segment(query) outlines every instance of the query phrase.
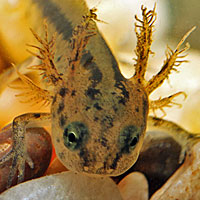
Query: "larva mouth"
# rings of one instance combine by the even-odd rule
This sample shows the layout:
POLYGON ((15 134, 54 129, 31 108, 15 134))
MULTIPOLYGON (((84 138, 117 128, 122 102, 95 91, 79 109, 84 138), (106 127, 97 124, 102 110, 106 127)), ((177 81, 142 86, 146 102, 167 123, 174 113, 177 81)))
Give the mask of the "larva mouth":
POLYGON ((96 177, 107 176, 113 176, 111 175, 115 173, 115 170, 110 168, 111 169, 106 168, 106 170, 104 167, 96 168, 96 165, 95 167, 95 171, 93 167, 91 168, 87 166, 84 166, 83 169, 83 173, 87 174, 87 175, 96 177))

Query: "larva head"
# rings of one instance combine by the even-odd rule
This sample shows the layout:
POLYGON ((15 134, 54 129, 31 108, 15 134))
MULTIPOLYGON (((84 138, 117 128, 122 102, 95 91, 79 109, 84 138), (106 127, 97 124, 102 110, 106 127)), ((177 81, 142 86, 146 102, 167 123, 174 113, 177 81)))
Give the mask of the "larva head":
POLYGON ((68 84, 68 88, 59 88, 56 97, 52 106, 52 125, 53 143, 54 143, 57 155, 61 161, 68 169, 79 172, 83 172, 91 174, 114 176, 118 175, 124 172, 133 165, 137 158, 143 141, 146 124, 148 109, 148 102, 147 97, 144 91, 138 83, 133 84, 129 82, 120 82, 112 87, 106 85, 96 88, 91 88, 84 84, 76 85, 76 87, 71 87, 68 84))

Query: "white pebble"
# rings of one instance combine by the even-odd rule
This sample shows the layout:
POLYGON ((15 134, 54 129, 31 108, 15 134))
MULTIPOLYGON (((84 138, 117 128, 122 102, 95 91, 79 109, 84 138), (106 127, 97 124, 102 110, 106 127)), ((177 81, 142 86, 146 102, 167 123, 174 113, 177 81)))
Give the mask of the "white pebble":
POLYGON ((125 177, 118 185, 120 191, 122 196, 123 200, 148 200, 148 183, 146 178, 142 173, 138 172, 134 172, 125 177))
POLYGON ((69 172, 65 172, 48 176, 43 177, 38 179, 36 179, 23 183, 11 188, 0 195, 0 200, 8 200, 12 199, 17 200, 33 200, 37 199, 48 200, 52 199, 55 200, 101 200, 122 200, 121 196, 116 184, 111 179, 107 177, 103 178, 99 178, 91 177, 85 175, 72 172, 68 171, 69 172))

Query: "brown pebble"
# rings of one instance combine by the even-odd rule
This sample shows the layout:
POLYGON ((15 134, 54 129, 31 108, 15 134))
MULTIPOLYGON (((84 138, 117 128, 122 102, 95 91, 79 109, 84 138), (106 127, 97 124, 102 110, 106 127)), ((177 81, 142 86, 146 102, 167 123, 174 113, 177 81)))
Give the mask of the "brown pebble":
MULTIPOLYGON (((51 159, 52 149, 51 138, 48 132, 43 128, 28 128, 26 134, 27 151, 34 163, 34 167, 32 170, 26 163, 25 170, 25 179, 24 181, 39 177, 43 175, 48 167, 51 159)), ((0 131, 0 159, 7 155, 11 152, 12 148, 12 127, 10 123, 9 125, 4 128, 0 131)), ((6 186, 12 161, 11 159, 0 165, 0 192, 3 192, 6 188, 6 186)), ((17 175, 16 173, 14 177, 13 184, 11 185, 16 185, 17 183, 17 175)))

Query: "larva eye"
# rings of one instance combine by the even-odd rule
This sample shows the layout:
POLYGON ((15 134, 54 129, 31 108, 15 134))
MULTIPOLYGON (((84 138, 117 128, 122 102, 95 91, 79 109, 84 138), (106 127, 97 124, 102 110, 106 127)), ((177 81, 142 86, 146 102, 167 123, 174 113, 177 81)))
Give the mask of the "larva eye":
POLYGON ((64 141, 64 145, 69 149, 73 151, 74 150, 80 149, 80 147, 82 147, 88 139, 89 134, 88 131, 87 127, 82 123, 80 122, 71 122, 64 130, 63 137, 64 141))
POLYGON ((141 129, 136 127, 137 126, 130 125, 132 126, 127 126, 124 128, 123 129, 120 133, 119 140, 119 145, 122 153, 129 153, 133 150, 134 150, 139 140, 140 135, 141 133, 141 129))

